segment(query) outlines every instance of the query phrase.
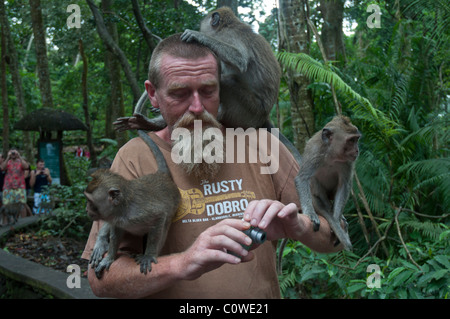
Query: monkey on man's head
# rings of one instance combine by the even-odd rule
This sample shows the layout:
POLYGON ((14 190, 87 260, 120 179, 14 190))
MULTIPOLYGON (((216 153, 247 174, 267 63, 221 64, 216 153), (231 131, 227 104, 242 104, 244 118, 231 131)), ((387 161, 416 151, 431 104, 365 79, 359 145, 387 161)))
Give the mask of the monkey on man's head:
POLYGON ((281 74, 281 70, 269 44, 262 36, 254 32, 249 25, 239 20, 229 7, 223 7, 209 13, 201 22, 200 32, 186 29, 181 38, 186 42, 196 41, 210 48, 220 58, 222 67, 220 83, 221 87, 220 97, 221 105, 218 116, 218 120, 227 127, 257 128, 268 127, 270 111, 277 101, 281 74))
POLYGON ((351 189, 355 161, 359 154, 358 141, 361 135, 357 127, 353 125, 348 117, 342 116, 336 116, 309 140, 305 147, 299 172, 295 179, 295 183, 298 191, 303 213, 310 217, 316 231, 320 228, 320 223, 317 214, 321 215, 327 220, 338 239, 348 251, 353 247, 347 232, 342 229, 340 221, 345 221, 343 211, 351 189))
POLYGON ((96 276, 100 278, 104 269, 108 269, 115 259, 123 230, 139 236, 147 235, 147 241, 144 254, 137 257, 141 272, 145 274, 151 270, 151 263, 157 263, 157 256, 165 241, 169 227, 178 207, 181 198, 177 187, 173 181, 163 156, 155 142, 143 131, 139 131, 139 135, 149 146, 154 155, 158 165, 158 171, 153 174, 146 175, 136 179, 128 180, 106 169, 99 169, 92 174, 93 179, 88 185, 85 191, 87 202, 86 211, 93 220, 101 220, 105 221, 98 235, 90 261, 91 266, 95 269, 96 276), (107 251, 107 256, 103 257, 107 251))
MULTIPOLYGON (((254 32, 249 25, 239 20, 229 7, 222 7, 208 14, 201 23, 200 31, 186 30, 181 36, 182 40, 188 42, 196 41, 212 50, 221 61, 220 95, 221 105, 219 110, 218 119, 226 127, 258 128, 263 127, 268 127, 270 111, 277 100, 281 73, 279 65, 268 42, 260 35, 254 32)), ((161 117, 153 119, 143 119, 142 115, 136 115, 139 119, 140 129, 156 130, 164 128, 165 124, 161 117)), ((114 123, 119 131, 137 127, 130 124, 129 118, 120 118, 114 123)), ((145 92, 136 107, 135 113, 141 113, 141 109, 147 99, 145 92)))

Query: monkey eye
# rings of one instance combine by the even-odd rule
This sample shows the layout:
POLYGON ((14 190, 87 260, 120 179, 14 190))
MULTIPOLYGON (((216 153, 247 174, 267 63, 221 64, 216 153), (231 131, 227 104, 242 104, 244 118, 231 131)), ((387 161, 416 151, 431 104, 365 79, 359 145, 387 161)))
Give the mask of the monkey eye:
POLYGON ((220 14, 216 12, 214 13, 213 13, 211 21, 211 26, 216 27, 219 25, 220 18, 220 14))
POLYGON ((348 140, 350 143, 357 143, 359 139, 359 136, 356 136, 351 138, 348 140))

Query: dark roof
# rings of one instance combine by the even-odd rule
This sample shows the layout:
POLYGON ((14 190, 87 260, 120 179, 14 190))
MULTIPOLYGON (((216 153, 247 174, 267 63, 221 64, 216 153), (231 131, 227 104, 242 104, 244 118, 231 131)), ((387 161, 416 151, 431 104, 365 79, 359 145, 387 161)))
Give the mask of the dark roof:
POLYGON ((62 110, 47 108, 43 107, 35 110, 29 113, 22 119, 15 123, 14 128, 18 130, 33 131, 56 131, 79 130, 87 130, 86 125, 79 119, 73 115, 62 110))

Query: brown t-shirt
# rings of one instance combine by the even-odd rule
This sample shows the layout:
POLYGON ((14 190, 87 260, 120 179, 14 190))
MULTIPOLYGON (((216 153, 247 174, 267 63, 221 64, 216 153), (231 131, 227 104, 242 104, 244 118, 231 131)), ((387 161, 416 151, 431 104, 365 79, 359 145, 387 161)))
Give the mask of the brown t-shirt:
MULTIPOLYGON (((293 202, 299 207, 298 195, 295 189, 294 178, 298 171, 298 165, 284 146, 279 144, 279 158, 275 147, 270 154, 271 138, 267 139, 267 148, 262 144, 257 151, 257 162, 248 163, 248 156, 245 163, 224 163, 219 173, 209 180, 200 180, 187 176, 184 172, 171 158, 171 146, 154 134, 149 133, 153 140, 157 143, 165 158, 174 180, 180 191, 182 200, 168 233, 167 239, 160 255, 168 255, 185 251, 204 230, 225 218, 235 218, 242 219, 245 209, 250 201, 257 199, 271 199, 278 200, 286 204, 293 202), (280 159, 278 170, 273 174, 261 174, 261 169, 274 163, 263 159, 264 164, 260 160, 261 151, 280 159)), ((154 298, 281 298, 276 270, 276 243, 267 241, 254 251, 255 257, 252 261, 236 265, 226 264, 215 270, 211 271, 192 281, 182 281, 167 289, 149 297, 154 298)), ((134 138, 121 148, 117 154, 111 169, 127 179, 133 179, 156 171, 156 164, 149 148, 141 138, 134 138)), ((121 249, 142 252, 143 248, 143 240, 127 233, 121 243, 121 249)), ((99 229, 99 222, 94 223, 82 257, 89 260, 99 229)), ((235 154, 251 150, 247 137, 244 150, 235 143, 235 154)), ((151 200, 151 190, 149 190, 149 200, 151 200)), ((268 133, 261 131, 260 136, 268 133)))

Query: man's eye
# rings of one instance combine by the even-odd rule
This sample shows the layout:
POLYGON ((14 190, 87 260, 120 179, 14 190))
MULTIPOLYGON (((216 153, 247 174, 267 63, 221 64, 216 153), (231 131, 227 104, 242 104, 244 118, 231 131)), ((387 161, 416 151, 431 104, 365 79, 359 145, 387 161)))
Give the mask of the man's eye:
POLYGON ((185 90, 176 90, 178 91, 174 91, 170 93, 170 96, 174 98, 179 99, 187 96, 188 92, 185 90))
POLYGON ((204 88, 203 90, 202 88, 201 94, 205 96, 211 96, 215 94, 216 90, 215 88, 204 88))

